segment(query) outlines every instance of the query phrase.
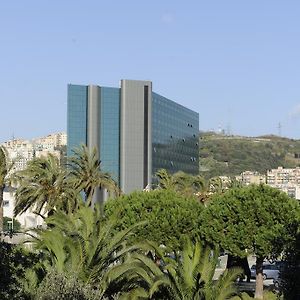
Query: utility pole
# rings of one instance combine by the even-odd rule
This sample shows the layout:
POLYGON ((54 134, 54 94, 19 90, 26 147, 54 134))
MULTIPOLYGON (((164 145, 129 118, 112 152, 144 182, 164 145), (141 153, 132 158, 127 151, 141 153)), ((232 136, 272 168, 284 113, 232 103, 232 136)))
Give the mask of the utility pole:
POLYGON ((281 136, 282 132, 281 129, 282 131, 282 126, 280 122, 278 124, 278 134, 280 138, 281 136))

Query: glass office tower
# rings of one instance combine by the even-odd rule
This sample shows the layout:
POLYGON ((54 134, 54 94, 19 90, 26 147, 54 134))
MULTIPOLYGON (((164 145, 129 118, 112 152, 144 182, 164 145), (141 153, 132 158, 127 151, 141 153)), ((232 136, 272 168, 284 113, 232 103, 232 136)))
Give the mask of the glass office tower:
POLYGON ((92 147, 97 147, 101 162, 101 169, 110 173, 125 193, 150 187, 153 182, 155 173, 159 168, 164 168, 173 173, 180 171, 192 174, 197 174, 199 169, 198 157, 199 153, 198 139, 199 127, 199 114, 152 91, 152 81, 121 80, 121 88, 115 88, 95 86, 68 85, 68 123, 67 127, 68 137, 68 155, 72 155, 72 150, 82 144, 92 147))
MULTIPOLYGON (((99 91, 97 102, 99 100, 99 107, 95 108, 97 116, 95 116, 95 121, 101 123, 96 125, 97 142, 96 146, 101 156, 101 169, 106 172, 110 173, 119 185, 119 154, 120 144, 119 140, 120 132, 120 89, 116 88, 102 87, 92 87, 99 91)), ((90 101, 89 100, 89 92, 92 88, 87 86, 73 85, 68 85, 68 110, 67 127, 68 139, 67 150, 68 156, 72 155, 72 150, 76 148, 81 144, 88 145, 88 130, 89 118, 88 109, 90 101)))

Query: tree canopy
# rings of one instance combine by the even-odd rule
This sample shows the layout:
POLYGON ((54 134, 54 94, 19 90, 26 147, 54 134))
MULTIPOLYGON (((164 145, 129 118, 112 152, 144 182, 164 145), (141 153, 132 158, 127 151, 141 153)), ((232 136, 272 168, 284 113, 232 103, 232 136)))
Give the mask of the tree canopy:
POLYGON ((212 197, 212 200, 201 216, 202 222, 201 230, 202 234, 208 242, 219 244, 233 255, 246 256, 249 251, 259 256, 273 258, 278 256, 284 248, 286 244, 294 239, 297 228, 297 219, 299 215, 299 205, 297 200, 289 198, 286 194, 278 190, 265 185, 254 185, 247 187, 232 189, 221 195, 217 194, 212 197))
POLYGON ((59 161, 54 155, 49 155, 46 157, 36 158, 28 162, 27 168, 18 172, 14 176, 18 185, 15 196, 16 200, 16 204, 14 210, 14 214, 17 215, 23 213, 30 208, 39 214, 42 213, 46 214, 52 211, 56 208, 62 208, 65 210, 72 210, 76 208, 81 200, 79 193, 74 187, 71 181, 67 179, 68 171, 59 165, 59 161))
POLYGON ((148 192, 135 192, 129 195, 124 195, 116 199, 109 200, 105 205, 104 210, 107 217, 111 216, 112 214, 117 213, 118 217, 118 221, 116 230, 126 229, 135 224, 142 221, 147 221, 144 225, 138 227, 135 231, 134 241, 151 240, 174 249, 178 249, 182 245, 184 236, 188 236, 191 238, 198 236, 200 227, 199 218, 204 206, 198 202, 194 197, 184 197, 173 191, 167 190, 157 190, 148 192))
POLYGON ((294 199, 289 198, 287 194, 266 185, 253 185, 247 187, 232 189, 221 195, 217 194, 213 197, 211 202, 201 216, 202 223, 201 230, 202 236, 210 243, 219 245, 233 255, 243 257, 247 256, 249 252, 255 254, 257 258, 256 264, 257 284, 261 290, 255 296, 262 297, 262 263, 265 258, 274 259, 278 257, 285 248, 295 240, 296 235, 299 222, 300 210, 298 201, 294 199))
POLYGON ((3 205, 2 207, 3 199, 3 195, 5 186, 9 183, 9 175, 13 168, 14 164, 14 162, 9 162, 8 155, 6 148, 2 146, 0 146, 0 233, 3 229, 3 205))

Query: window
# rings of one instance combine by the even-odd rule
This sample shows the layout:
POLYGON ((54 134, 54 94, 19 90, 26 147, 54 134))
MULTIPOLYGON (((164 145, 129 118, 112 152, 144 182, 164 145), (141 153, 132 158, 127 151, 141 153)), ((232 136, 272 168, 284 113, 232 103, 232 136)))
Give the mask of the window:
POLYGON ((9 207, 9 201, 8 200, 4 200, 3 203, 3 207, 9 207))

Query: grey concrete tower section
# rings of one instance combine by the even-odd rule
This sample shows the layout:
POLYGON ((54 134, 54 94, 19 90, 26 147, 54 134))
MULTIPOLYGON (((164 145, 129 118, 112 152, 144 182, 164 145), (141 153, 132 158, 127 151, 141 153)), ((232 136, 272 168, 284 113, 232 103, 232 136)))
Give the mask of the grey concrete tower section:
POLYGON ((88 110, 87 115, 88 113, 87 120, 87 147, 92 150, 95 146, 99 151, 100 142, 99 144, 100 138, 100 122, 99 118, 100 114, 100 92, 99 87, 94 85, 90 85, 89 87, 88 85, 88 110))
POLYGON ((151 186, 152 164, 152 134, 151 130, 152 100, 152 81, 121 80, 121 100, 120 153, 120 180, 121 190, 125 193, 129 193, 135 190, 141 190, 151 186))
MULTIPOLYGON (((100 112, 101 102, 100 95, 101 95, 100 91, 100 87, 93 85, 89 85, 88 87, 87 120, 87 146, 90 150, 96 148, 98 152, 98 160, 100 156, 99 150, 100 152, 100 112)), ((94 203, 98 201, 102 202, 101 193, 99 189, 96 189, 93 198, 92 202, 94 203)))

